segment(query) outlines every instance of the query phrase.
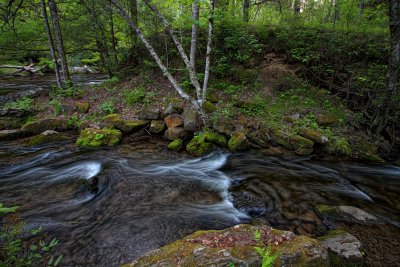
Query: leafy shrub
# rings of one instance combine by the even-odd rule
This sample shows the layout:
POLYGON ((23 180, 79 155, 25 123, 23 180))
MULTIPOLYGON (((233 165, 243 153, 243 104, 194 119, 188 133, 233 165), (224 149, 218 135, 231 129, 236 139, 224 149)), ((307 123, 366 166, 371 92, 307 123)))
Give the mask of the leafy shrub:
POLYGON ((111 114, 115 112, 115 110, 114 103, 112 101, 109 101, 105 102, 99 105, 98 110, 99 108, 100 113, 105 114, 111 114))
POLYGON ((33 104, 33 99, 26 97, 23 98, 10 103, 5 104, 4 106, 7 110, 7 108, 12 109, 19 109, 28 110, 32 108, 33 104))
POLYGON ((128 90, 123 93, 124 99, 126 103, 126 104, 131 105, 138 103, 142 101, 143 101, 146 96, 146 92, 145 92, 144 88, 140 87, 132 90, 128 90))
MULTIPOLYGON (((0 229, 0 266, 13 266, 18 267, 41 266, 46 266, 51 267, 61 265, 63 255, 57 256, 52 255, 52 249, 60 242, 55 238, 49 241, 49 239, 45 234, 40 235, 43 229, 39 228, 28 231, 23 230, 26 224, 17 214, 13 214, 5 218, 5 222, 0 229)), ((1 202, 0 205, 0 215, 8 213, 15 213, 18 207, 5 208, 1 202)))
POLYGON ((49 103, 52 105, 56 116, 61 115, 62 113, 62 109, 60 101, 59 101, 56 99, 52 99, 49 103))

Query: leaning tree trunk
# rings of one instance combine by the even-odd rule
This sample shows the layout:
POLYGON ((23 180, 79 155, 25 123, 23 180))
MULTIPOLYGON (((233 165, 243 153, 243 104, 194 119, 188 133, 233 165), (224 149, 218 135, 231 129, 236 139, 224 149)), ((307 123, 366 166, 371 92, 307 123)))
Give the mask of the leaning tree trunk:
POLYGON ((44 0, 41 0, 41 5, 43 14, 44 22, 50 47, 50 51, 52 59, 53 60, 55 73, 57 85, 60 88, 62 88, 62 83, 60 77, 59 68, 57 58, 57 54, 56 56, 55 49, 52 34, 51 32, 49 23, 47 13, 45 2, 44 0))
POLYGON ((214 0, 210 0, 210 12, 209 23, 208 38, 207 45, 206 60, 205 71, 203 87, 202 92, 202 100, 206 102, 206 100, 208 85, 210 70, 211 61, 212 43, 213 32, 214 24, 214 11, 215 5, 214 0))
POLYGON ((397 0, 388 0, 389 8, 389 19, 390 41, 390 46, 389 63, 387 75, 386 94, 385 98, 382 104, 380 111, 380 115, 375 119, 380 122, 374 124, 378 124, 375 131, 377 133, 381 133, 383 129, 387 126, 389 120, 390 114, 393 108, 393 97, 395 96, 397 89, 397 85, 399 77, 400 63, 400 2, 397 0))
POLYGON ((48 3, 53 24, 54 30, 55 39, 57 44, 57 48, 63 76, 63 82, 66 83, 72 82, 69 73, 67 61, 63 41, 61 30, 59 22, 59 18, 56 4, 55 0, 49 0, 48 3))
POLYGON ((190 52, 190 62, 194 71, 196 71, 196 61, 197 41, 198 37, 199 21, 199 0, 194 0, 192 11, 193 22, 192 27, 191 43, 190 52))

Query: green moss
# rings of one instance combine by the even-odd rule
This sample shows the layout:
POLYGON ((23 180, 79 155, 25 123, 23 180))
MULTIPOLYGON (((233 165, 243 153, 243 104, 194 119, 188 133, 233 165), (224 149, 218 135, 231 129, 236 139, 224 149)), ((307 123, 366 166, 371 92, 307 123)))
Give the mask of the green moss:
POLYGON ((24 125, 21 129, 25 131, 29 132, 33 134, 38 134, 48 130, 54 130, 61 131, 66 129, 67 127, 66 122, 64 119, 58 118, 54 118, 56 119, 45 119, 28 123, 24 125))
POLYGON ((248 140, 247 139, 245 134, 240 132, 235 132, 237 133, 233 133, 228 143, 228 148, 232 151, 236 151, 243 150, 247 149, 250 145, 248 140))
POLYGON ((149 124, 149 123, 150 122, 141 120, 135 121, 128 121, 124 120, 120 114, 118 114, 114 113, 104 117, 103 121, 106 126, 109 127, 114 127, 125 133, 131 133, 139 130, 149 124))
POLYGON ((26 122, 28 120, 25 118, 7 117, 0 117, 0 130, 9 129, 14 129, 22 127, 26 122))
POLYGON ((76 143, 78 146, 83 147, 94 147, 109 146, 113 146, 117 144, 121 141, 122 135, 121 131, 113 129, 101 129, 85 128, 81 133, 76 143))
POLYGON ((206 101, 204 104, 204 109, 207 113, 211 113, 217 110, 216 106, 210 101, 206 101))
POLYGON ((196 136, 187 144, 186 149, 191 155, 198 157, 202 156, 209 153, 214 150, 214 145, 211 143, 206 142, 205 138, 206 139, 204 134, 201 134, 196 136))
POLYGON ((337 154, 345 156, 350 156, 352 152, 349 142, 344 138, 338 137, 336 137, 328 144, 327 149, 328 153, 333 154, 337 154))
POLYGON ((168 149, 176 151, 178 151, 183 147, 183 143, 182 140, 178 139, 176 140, 175 140, 168 144, 168 149))
POLYGON ((318 205, 317 208, 317 212, 322 215, 323 214, 328 214, 335 213, 337 211, 336 207, 332 206, 324 205, 318 205))
POLYGON ((221 134, 212 132, 206 132, 204 133, 205 141, 218 145, 222 147, 226 147, 227 145, 227 140, 225 136, 221 134))
POLYGON ((316 238, 321 241, 333 238, 344 235, 345 234, 347 234, 347 232, 339 229, 336 229, 328 231, 325 235, 324 234, 323 236, 316 238))
POLYGON ((87 102, 82 102, 80 103, 76 103, 75 108, 78 112, 82 113, 86 113, 88 112, 90 108, 90 104, 87 102))
POLYGON ((46 132, 39 135, 37 135, 31 138, 28 142, 29 145, 34 146, 42 144, 54 142, 58 142, 65 141, 69 139, 67 136, 60 134, 56 132, 48 133, 47 134, 46 132))

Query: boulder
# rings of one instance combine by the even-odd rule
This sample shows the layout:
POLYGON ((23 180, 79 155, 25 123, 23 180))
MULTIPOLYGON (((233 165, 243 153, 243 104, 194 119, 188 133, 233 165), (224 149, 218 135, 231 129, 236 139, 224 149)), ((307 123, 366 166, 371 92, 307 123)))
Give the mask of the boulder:
POLYGON ((150 124, 150 130, 149 128, 150 133, 155 134, 159 134, 164 130, 165 126, 165 122, 162 120, 152 120, 150 124))
POLYGON ((173 127, 167 129, 164 135, 168 140, 173 141, 177 139, 186 140, 189 136, 190 134, 182 127, 173 127))
POLYGON ((265 135, 260 131, 254 131, 256 132, 249 133, 247 136, 247 137, 250 141, 252 146, 253 146, 257 148, 263 147, 261 148, 268 148, 269 146, 266 140, 268 140, 268 137, 265 133, 265 135))
POLYGON ((195 132, 198 127, 198 115, 196 111, 192 109, 186 108, 184 111, 183 115, 184 117, 184 126, 185 130, 195 132))
POLYGON ((25 136, 27 133, 26 131, 18 129, 14 129, 16 130, 4 130, 0 131, 0 140, 4 140, 17 139, 25 136))
POLYGON ((238 132, 234 132, 228 142, 228 148, 232 151, 237 151, 244 150, 248 148, 249 148, 250 144, 244 133, 238 132))
POLYGON ((160 110, 157 108, 152 108, 145 110, 140 116, 139 114, 139 119, 144 120, 156 120, 160 119, 160 110))
POLYGON ((105 127, 114 127, 124 133, 132 133, 140 130, 147 126, 149 123, 149 121, 140 120, 134 121, 130 121, 124 120, 120 114, 111 114, 105 117, 104 117, 102 126, 105 127))
POLYGON ((196 136, 187 144, 186 149, 191 155, 198 157, 205 155, 213 151, 215 146, 211 143, 206 142, 205 134, 201 134, 196 136))
POLYGON ((206 132, 204 133, 205 141, 208 142, 209 142, 222 147, 227 147, 227 140, 225 136, 221 134, 213 132, 206 132))
POLYGON ((170 103, 163 113, 162 112, 162 116, 163 118, 169 115, 174 114, 181 114, 183 112, 183 108, 181 104, 175 103, 170 103))
POLYGON ((280 145, 287 149, 291 150, 295 150, 299 154, 303 154, 304 151, 310 151, 310 149, 314 147, 314 142, 299 135, 287 135, 281 131, 275 131, 274 133, 275 141, 280 145))
POLYGON ((34 146, 47 143, 65 141, 70 139, 66 136, 59 133, 55 131, 49 130, 48 130, 44 132, 31 138, 28 142, 28 145, 34 146))
POLYGON ((352 223, 365 224, 375 224, 380 222, 377 217, 361 209, 351 206, 338 206, 318 205, 316 211, 319 217, 323 220, 331 223, 342 222, 352 223))
POLYGON ((64 131, 68 129, 68 128, 67 124, 65 120, 61 118, 55 118, 53 119, 43 119, 38 121, 30 122, 24 125, 21 129, 32 134, 39 134, 45 131, 49 130, 60 131, 64 131))
POLYGON ((175 151, 178 151, 182 149, 183 145, 183 144, 182 140, 178 139, 176 140, 175 140, 168 144, 168 149, 175 151))
POLYGON ((164 121, 168 128, 174 127, 178 127, 183 125, 183 119, 182 115, 178 114, 171 114, 164 118, 164 121))
POLYGON ((122 139, 122 135, 121 131, 114 129, 102 129, 86 128, 81 132, 76 144, 81 147, 91 147, 112 146, 117 145, 121 140, 122 139))
POLYGON ((302 129, 300 132, 300 136, 313 141, 318 144, 323 145, 327 144, 329 140, 328 139, 327 137, 323 135, 320 131, 313 129, 302 129))
POLYGON ((338 124, 340 120, 339 119, 336 115, 332 114, 320 114, 316 116, 317 121, 320 126, 330 126, 336 124, 338 124))
POLYGON ((331 266, 343 266, 347 267, 354 266, 363 266, 364 262, 362 250, 362 244, 357 238, 350 234, 344 231, 340 230, 331 230, 325 235, 319 238, 318 238, 328 250, 330 262, 331 266))
POLYGON ((227 229, 218 231, 214 230, 203 231, 199 231, 163 247, 152 251, 137 259, 133 262, 123 266, 261 266, 263 261, 263 257, 276 258, 275 263, 276 266, 329 266, 328 252, 320 241, 304 236, 295 236, 292 232, 278 231, 266 226, 238 225, 227 229), (271 246, 271 252, 268 257, 264 253, 266 245, 271 246), (256 239, 256 233, 260 236, 256 239))

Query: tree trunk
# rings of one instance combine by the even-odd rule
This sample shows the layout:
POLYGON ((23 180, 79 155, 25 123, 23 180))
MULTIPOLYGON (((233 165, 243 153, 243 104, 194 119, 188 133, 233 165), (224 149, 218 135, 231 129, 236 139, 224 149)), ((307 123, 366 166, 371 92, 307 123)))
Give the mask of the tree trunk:
MULTIPOLYGON (((129 0, 129 6, 130 14, 131 18, 135 24, 136 25, 138 25, 138 5, 137 0, 129 0)), ((131 46, 132 48, 136 45, 137 41, 137 37, 136 33, 132 28, 131 34, 132 32, 131 42, 131 46)))
POLYGON ((115 37, 114 20, 113 10, 110 7, 110 25, 111 43, 111 48, 113 63, 113 67, 114 69, 118 62, 117 49, 117 41, 115 37))
POLYGON ((199 19, 199 0, 194 0, 194 2, 192 8, 192 15, 193 19, 192 30, 191 42, 190 53, 190 62, 194 71, 196 71, 196 61, 197 41, 198 37, 199 19))
POLYGON ((49 43, 51 56, 54 64, 54 68, 55 72, 57 87, 62 88, 62 83, 60 77, 59 68, 57 58, 57 54, 56 56, 55 49, 53 39, 49 24, 47 12, 46 5, 44 1, 45 0, 41 0, 41 6, 43 14, 44 22, 48 39, 49 43))
POLYGON ((203 104, 206 100, 207 94, 208 85, 210 69, 211 62, 212 42, 213 31, 214 23, 214 0, 210 0, 210 8, 209 27, 208 36, 207 47, 206 58, 205 73, 203 87, 202 93, 201 106, 203 106, 203 104))
POLYGON ((381 116, 378 116, 377 120, 380 121, 378 126, 374 132, 379 133, 387 126, 389 120, 390 114, 393 108, 393 98, 397 90, 397 83, 399 78, 400 62, 400 2, 397 0, 388 0, 389 10, 389 19, 390 41, 390 46, 389 63, 387 77, 386 92, 386 96, 382 104, 380 111, 381 116))
POLYGON ((50 10, 50 12, 54 29, 55 41, 56 39, 58 53, 62 72, 63 76, 63 82, 66 83, 70 83, 71 79, 69 73, 67 61, 65 52, 64 47, 62 35, 59 23, 59 18, 57 8, 55 1, 56 0, 49 0, 48 3, 50 10))
POLYGON ((294 14, 298 14, 300 11, 300 0, 294 0, 293 5, 293 12, 294 14))
POLYGON ((243 0, 243 21, 248 22, 249 20, 249 12, 250 4, 250 0, 243 0))

